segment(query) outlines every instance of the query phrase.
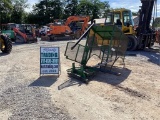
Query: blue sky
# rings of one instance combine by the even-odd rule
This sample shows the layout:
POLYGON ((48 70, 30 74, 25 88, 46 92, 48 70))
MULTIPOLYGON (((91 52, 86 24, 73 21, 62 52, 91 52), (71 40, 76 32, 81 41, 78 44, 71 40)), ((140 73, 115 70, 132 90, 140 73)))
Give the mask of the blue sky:
MULTIPOLYGON (((141 3, 140 0, 100 0, 103 1, 109 1, 109 3, 112 9, 113 8, 123 8, 121 7, 129 9, 134 12, 137 12, 139 8, 140 5, 141 7, 141 3)), ((157 13, 159 17, 160 15, 160 1, 158 0, 157 7, 157 13)), ((39 0, 28 0, 28 3, 31 5, 36 4, 34 3, 38 3, 39 0)), ((29 9, 25 10, 27 11, 31 11, 33 9, 31 8, 29 9)))

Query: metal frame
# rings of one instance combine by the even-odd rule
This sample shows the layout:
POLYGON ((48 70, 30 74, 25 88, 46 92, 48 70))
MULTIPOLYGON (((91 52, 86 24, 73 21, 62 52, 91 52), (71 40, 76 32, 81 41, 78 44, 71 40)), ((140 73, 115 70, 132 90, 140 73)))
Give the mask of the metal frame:
MULTIPOLYGON (((120 42, 122 39, 123 38, 122 35, 125 36, 123 32, 118 29, 120 28, 115 28, 118 26, 112 25, 106 25, 104 29, 103 26, 101 26, 96 25, 91 27, 87 31, 92 30, 93 30, 93 34, 92 35, 91 32, 88 34, 82 57, 81 62, 78 62, 81 64, 80 67, 76 67, 74 62, 73 64, 72 62, 72 68, 68 69, 67 71, 69 76, 75 77, 80 79, 85 82, 88 83, 89 79, 93 77, 94 76, 96 72, 101 71, 101 72, 105 72, 117 75, 119 75, 121 74, 113 71, 112 70, 112 69, 116 61, 120 58, 122 58, 123 62, 125 57, 124 50, 122 53, 121 52, 120 47, 120 42), (86 66, 86 65, 88 61, 93 55, 98 55, 101 60, 100 64, 97 65, 93 67, 89 66, 86 66), (95 39, 98 34, 101 38, 102 36, 102 45, 100 46, 99 47, 97 42, 97 47, 100 52, 99 51, 99 55, 95 54, 91 54, 94 52, 94 48, 93 46, 96 39, 95 39), (107 67, 109 59, 110 57, 111 59, 114 55, 115 57, 112 62, 111 67, 108 69, 107 67), (114 38, 116 34, 115 32, 120 33, 118 34, 119 36, 115 38, 114 38), (114 52, 111 48, 116 47, 116 49, 114 52), (108 41, 106 45, 105 46, 105 41, 108 41), (108 36, 105 35, 109 32, 108 36), (99 28, 100 29, 103 28, 100 32, 99 28), (105 54, 105 52, 106 50, 107 54, 105 54), (120 52, 121 54, 120 55, 119 54, 120 52), (89 38, 92 37, 91 39, 89 38), (107 40, 105 39, 108 38, 107 40), (112 40, 114 39, 115 41, 112 40), (91 34, 91 36, 89 35, 91 34), (104 39, 103 37, 104 35, 104 39), (107 28, 109 29, 106 29, 107 28)), ((82 45, 78 44, 80 42, 80 38, 75 45, 74 44, 70 49, 69 44, 71 43, 73 44, 73 42, 68 42, 65 52, 65 54, 66 58, 71 60, 77 62, 77 58, 79 50, 82 45), (67 51, 69 49, 74 50, 74 48, 77 44, 78 46, 78 47, 75 52, 76 52, 75 56, 68 56, 67 51), (75 57, 73 58, 70 57, 75 57)), ((124 45, 126 49, 124 49, 126 52, 128 43, 128 38, 126 37, 125 45, 124 45)), ((82 35, 81 38, 83 37, 82 35)), ((74 52, 73 50, 72 52, 74 52)))

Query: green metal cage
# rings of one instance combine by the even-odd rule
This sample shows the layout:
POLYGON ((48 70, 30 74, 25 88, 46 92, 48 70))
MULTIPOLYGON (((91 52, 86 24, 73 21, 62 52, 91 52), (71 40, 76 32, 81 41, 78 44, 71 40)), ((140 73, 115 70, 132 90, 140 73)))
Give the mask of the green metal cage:
POLYGON ((125 53, 127 49, 128 42, 128 38, 117 26, 113 25, 103 25, 105 26, 100 25, 96 25, 94 24, 93 26, 89 28, 89 31, 87 39, 85 45, 77 44, 72 51, 72 46, 76 43, 72 42, 68 42, 66 48, 65 54, 66 58, 76 62, 80 63, 81 66, 77 67, 76 68, 74 63, 72 64, 72 68, 67 70, 68 74, 75 77, 80 78, 87 82, 97 71, 107 72, 117 74, 117 73, 112 72, 112 68, 115 62, 120 58, 124 61, 125 55, 125 53), (100 62, 93 66, 87 66, 87 63, 92 56, 97 56, 100 60, 100 62))

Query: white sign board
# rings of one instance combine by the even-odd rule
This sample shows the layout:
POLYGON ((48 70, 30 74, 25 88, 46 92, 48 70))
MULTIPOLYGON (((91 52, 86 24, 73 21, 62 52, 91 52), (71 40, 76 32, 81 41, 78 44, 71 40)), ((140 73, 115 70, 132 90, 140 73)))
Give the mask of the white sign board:
POLYGON ((59 62, 60 64, 59 59, 60 54, 59 53, 59 47, 40 47, 40 74, 59 74, 59 62))

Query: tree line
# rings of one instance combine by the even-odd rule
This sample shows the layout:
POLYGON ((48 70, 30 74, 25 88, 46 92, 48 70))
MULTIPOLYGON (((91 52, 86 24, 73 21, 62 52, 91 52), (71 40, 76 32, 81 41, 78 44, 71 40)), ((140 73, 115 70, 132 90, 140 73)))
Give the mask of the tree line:
POLYGON ((2 24, 9 23, 23 23, 34 24, 38 24, 42 25, 48 23, 53 22, 54 19, 65 19, 70 16, 75 15, 83 15, 90 16, 91 20, 92 19, 103 17, 105 16, 105 14, 110 8, 109 2, 105 1, 95 0, 41 0, 37 3, 32 6, 31 7, 27 2, 27 0, 1 0, 0 3, 0 23, 4 23, 2 24), (28 8, 32 7, 33 10, 29 12, 26 12, 25 9, 28 8))
POLYGON ((40 1, 32 6, 30 6, 31 5, 27 3, 27 0, 1 0, 0 3, 0 23, 21 23, 36 24, 43 25, 48 23, 53 22, 54 19, 65 19, 70 16, 75 15, 80 15, 84 16, 84 15, 88 16, 92 19, 98 18, 105 17, 106 13, 111 9, 108 1, 94 0, 38 0, 40 1), (28 12, 25 11, 26 8, 30 8, 32 7, 32 11, 28 12))

